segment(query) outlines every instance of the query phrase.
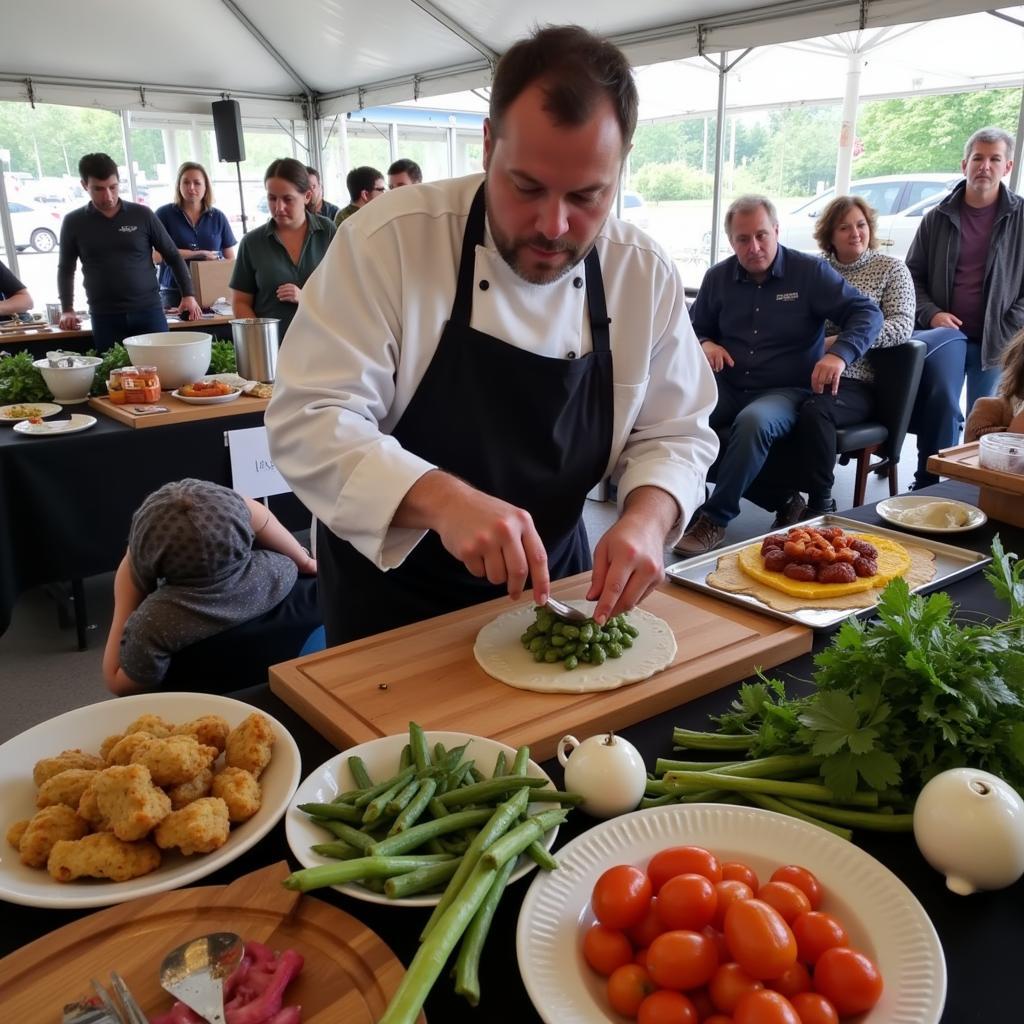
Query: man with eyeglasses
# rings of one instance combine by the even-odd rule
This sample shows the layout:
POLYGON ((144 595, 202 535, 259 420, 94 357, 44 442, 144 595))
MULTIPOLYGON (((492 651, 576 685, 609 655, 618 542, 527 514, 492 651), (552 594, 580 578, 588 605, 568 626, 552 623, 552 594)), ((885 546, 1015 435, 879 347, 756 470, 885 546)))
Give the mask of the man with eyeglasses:
POLYGON ((368 166, 361 166, 350 171, 346 179, 346 183, 350 196, 351 202, 335 216, 335 224, 339 226, 346 220, 367 204, 387 190, 382 173, 375 168, 368 166))

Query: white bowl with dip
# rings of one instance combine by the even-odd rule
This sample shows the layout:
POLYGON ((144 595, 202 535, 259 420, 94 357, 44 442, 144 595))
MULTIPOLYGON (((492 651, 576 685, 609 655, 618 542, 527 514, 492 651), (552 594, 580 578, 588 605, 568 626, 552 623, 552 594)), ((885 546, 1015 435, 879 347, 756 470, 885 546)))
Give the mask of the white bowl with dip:
POLYGON ((40 371, 47 386, 57 403, 64 405, 86 402, 93 384, 96 366, 102 362, 100 357, 72 354, 64 354, 58 359, 43 358, 34 361, 33 366, 40 371), (57 363, 66 363, 70 365, 54 365, 57 363))

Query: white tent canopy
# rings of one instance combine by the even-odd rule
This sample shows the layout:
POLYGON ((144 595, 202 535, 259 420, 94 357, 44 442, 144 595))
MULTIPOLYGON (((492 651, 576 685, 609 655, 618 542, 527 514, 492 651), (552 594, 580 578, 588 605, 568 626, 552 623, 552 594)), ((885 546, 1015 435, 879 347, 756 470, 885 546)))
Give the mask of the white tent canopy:
MULTIPOLYGON (((22 4, 6 3, 3 18, 5 45, 0 56, 0 99, 96 106, 112 109, 208 114, 210 100, 228 95, 239 100, 247 116, 299 117, 332 114, 486 86, 498 55, 537 24, 576 22, 614 39, 637 67, 696 56, 932 20, 987 10, 990 5, 972 0, 802 0, 769 4, 738 0, 696 0, 685 5, 658 0, 633 0, 628 4, 575 0, 521 0, 513 5, 466 0, 299 0, 284 6, 277 0, 107 0, 93 5, 58 0, 37 0, 22 4)), ((936 56, 930 70, 950 86, 970 87, 971 76, 999 71, 986 54, 963 52, 961 68, 954 48, 936 56)), ((1020 32, 1007 26, 1018 47, 1005 72, 1020 79, 1020 32)), ((772 77, 757 71, 759 96, 772 77)))

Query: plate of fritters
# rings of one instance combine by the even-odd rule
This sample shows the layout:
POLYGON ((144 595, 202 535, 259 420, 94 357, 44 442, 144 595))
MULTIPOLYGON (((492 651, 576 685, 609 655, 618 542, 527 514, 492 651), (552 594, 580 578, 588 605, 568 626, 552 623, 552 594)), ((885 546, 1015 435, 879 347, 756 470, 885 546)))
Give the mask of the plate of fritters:
POLYGON ((4 836, 0 843, 0 899, 31 906, 74 908, 104 906, 188 885, 231 862, 261 839, 283 815, 300 781, 301 761, 294 739, 278 720, 243 702, 217 695, 194 693, 152 693, 122 698, 79 708, 36 726, 0 746, 0 803, 4 836))
POLYGON ((242 392, 240 388, 229 385, 223 381, 211 378, 193 382, 171 392, 174 397, 189 404, 220 404, 232 401, 241 396, 242 392))

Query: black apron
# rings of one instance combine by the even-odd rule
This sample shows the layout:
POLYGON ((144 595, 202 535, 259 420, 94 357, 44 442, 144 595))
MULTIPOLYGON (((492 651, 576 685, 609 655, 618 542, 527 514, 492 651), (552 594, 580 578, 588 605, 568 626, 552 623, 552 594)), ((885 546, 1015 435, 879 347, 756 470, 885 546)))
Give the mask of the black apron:
MULTIPOLYGON (((529 511, 547 552, 550 576, 554 580, 589 569, 592 564, 582 510, 586 494, 602 479, 609 459, 613 426, 613 383, 607 312, 599 260, 593 248, 584 261, 593 351, 580 358, 551 358, 523 350, 470 327, 476 246, 483 244, 485 217, 483 185, 473 200, 465 230, 454 305, 428 369, 392 434, 403 447, 484 492, 529 511)), ((445 550, 436 532, 429 531, 400 566, 385 572, 319 523, 317 542, 319 591, 328 645, 332 646, 502 596, 508 589, 473 575, 445 550)))

